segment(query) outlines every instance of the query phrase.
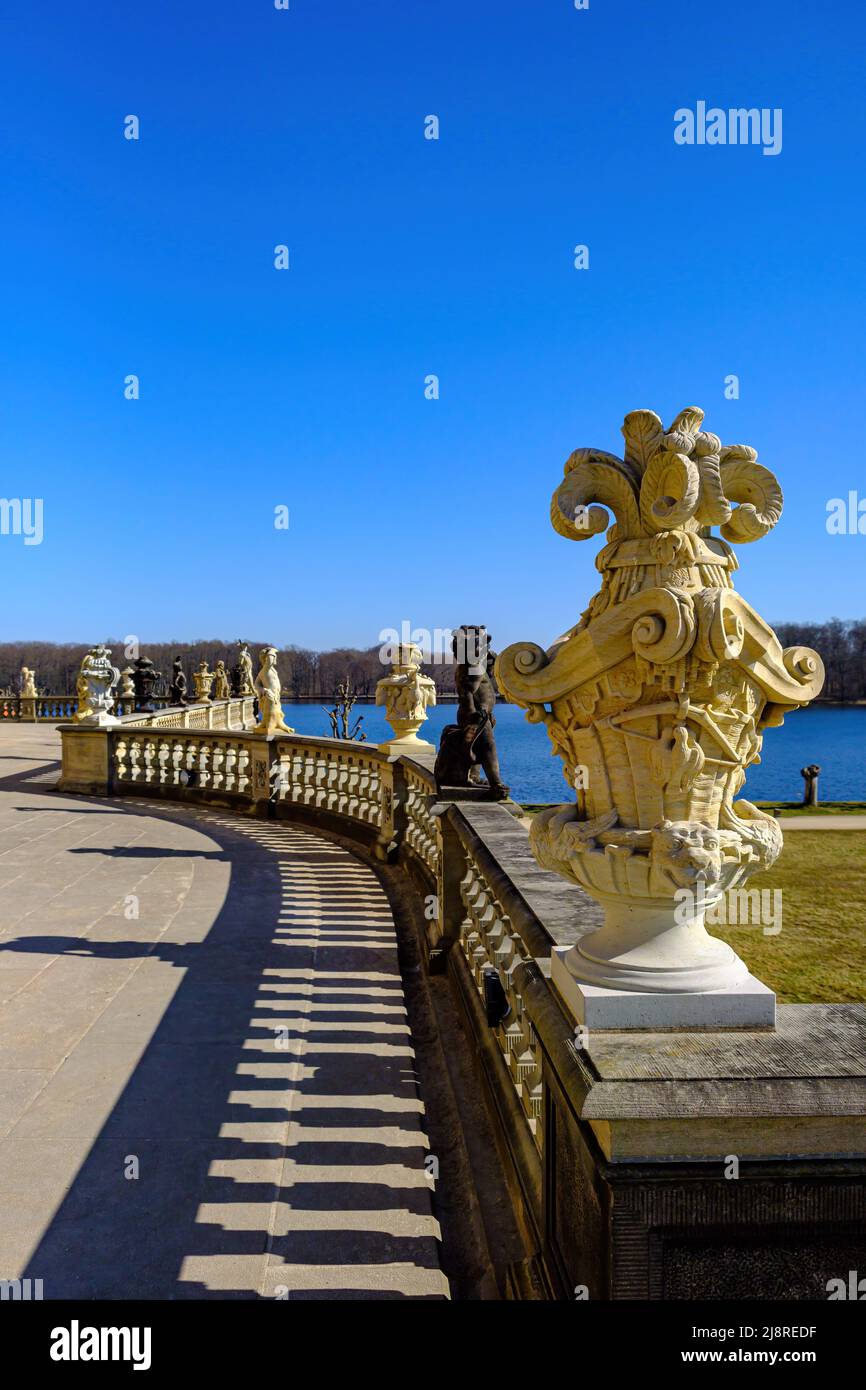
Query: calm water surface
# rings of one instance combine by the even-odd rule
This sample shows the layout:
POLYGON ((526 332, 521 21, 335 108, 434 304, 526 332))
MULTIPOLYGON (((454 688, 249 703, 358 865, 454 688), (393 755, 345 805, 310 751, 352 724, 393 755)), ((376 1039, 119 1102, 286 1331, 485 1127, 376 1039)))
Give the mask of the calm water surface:
MULTIPOLYGON (((815 761, 823 768, 818 789, 823 800, 866 800, 866 707, 835 707, 817 706, 788 714, 783 727, 765 732, 762 761, 749 771, 743 794, 753 800, 800 800, 803 786, 799 768, 815 761)), ((496 734, 504 780, 510 785, 515 800, 530 802, 548 802, 573 799, 561 771, 560 761, 551 757, 549 740, 543 726, 527 724, 523 711, 503 703, 496 708, 496 734)), ((284 704, 287 721, 300 734, 322 736, 330 733, 330 724, 325 711, 315 704, 284 704)), ((361 727, 372 744, 392 736, 382 708, 370 705, 355 705, 355 712, 364 718, 361 727)), ((456 720, 456 705, 446 705, 431 709, 426 727, 427 740, 437 744, 442 727, 456 720)))

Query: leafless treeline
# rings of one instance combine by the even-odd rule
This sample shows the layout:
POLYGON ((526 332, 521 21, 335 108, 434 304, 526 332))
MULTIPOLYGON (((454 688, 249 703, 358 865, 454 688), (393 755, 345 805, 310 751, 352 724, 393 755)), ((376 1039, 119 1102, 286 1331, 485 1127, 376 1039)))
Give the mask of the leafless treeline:
MULTIPOLYGON (((321 652, 295 647, 279 650, 278 667, 287 699, 299 700, 306 697, 331 699, 340 681, 347 677, 360 697, 372 697, 377 681, 390 669, 380 661, 378 646, 364 651, 347 648, 321 652)), ((47 642, 0 642, 0 689, 5 693, 18 693, 21 667, 26 665, 35 671, 38 691, 47 694, 74 694, 77 670, 88 646, 82 644, 62 644, 47 642)), ((204 657, 212 668, 217 660, 224 659, 229 670, 236 663, 238 643, 215 639, 184 643, 151 643, 142 645, 141 652, 152 660, 162 679, 156 693, 167 693, 174 657, 180 654, 191 687, 190 675, 204 657)), ((443 694, 454 691, 453 667, 438 665, 427 668, 443 694)), ((106 644, 112 649, 114 662, 121 670, 132 662, 124 654, 124 643, 118 639, 107 639, 106 644)), ((257 670, 259 651, 268 643, 249 640, 248 644, 257 670)))
MULTIPOLYGON (((373 697, 377 680, 386 672, 376 646, 365 650, 343 648, 321 652, 292 646, 279 651, 278 666, 287 699, 331 698, 339 682, 347 677, 360 697, 373 697)), ((821 624, 781 623, 776 629, 784 646, 802 645, 816 649, 824 660, 828 674, 822 698, 840 701, 866 700, 866 619, 851 621, 833 619, 821 624)), ((48 642, 0 642, 0 689, 8 694, 18 692, 20 668, 25 665, 35 670, 38 691, 51 694, 74 694, 76 673, 87 647, 83 644, 60 644, 48 642)), ((181 655, 188 678, 203 657, 212 666, 222 658, 229 669, 236 663, 237 643, 218 639, 189 643, 150 643, 141 648, 163 675, 162 690, 167 691, 174 656, 181 655)), ((433 677, 441 694, 454 693, 454 666, 437 663, 424 669, 433 677)), ((120 640, 107 641, 121 670, 130 663, 120 640)), ((258 653, 266 642, 248 641, 257 668, 258 653)))

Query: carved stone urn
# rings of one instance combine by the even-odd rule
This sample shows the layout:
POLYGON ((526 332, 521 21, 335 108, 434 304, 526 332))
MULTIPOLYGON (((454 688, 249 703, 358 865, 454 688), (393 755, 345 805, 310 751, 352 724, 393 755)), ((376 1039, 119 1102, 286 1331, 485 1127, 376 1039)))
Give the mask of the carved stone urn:
POLYGON ((553 528, 569 539, 584 540, 611 528, 596 561, 602 585, 577 624, 547 650, 524 642, 509 646, 497 659, 496 678, 506 698, 524 708, 531 722, 544 722, 576 800, 541 812, 530 825, 531 846, 540 864, 581 885, 604 909, 604 924, 553 955, 552 978, 577 1018, 588 1026, 617 1028, 773 1026, 776 996, 753 977, 731 947, 706 932, 705 913, 777 858, 783 844, 778 822, 738 796, 749 764, 759 761, 763 732, 820 692, 824 672, 819 655, 805 648, 782 648, 773 631, 732 587, 737 562, 730 542, 747 543, 766 535, 780 518, 783 497, 775 477, 746 445, 723 446, 718 437, 701 429, 703 411, 689 407, 666 429, 652 411, 635 411, 625 417, 623 457, 586 447, 571 454, 550 508, 553 528))
POLYGON ((155 712, 156 707, 153 700, 153 690, 156 683, 161 677, 160 673, 156 671, 150 658, 138 656, 133 663, 133 674, 132 678, 135 694, 135 712, 151 713, 155 712))
POLYGON ((195 703, 211 703, 211 690, 216 673, 210 671, 206 658, 201 660, 192 677, 194 685, 195 703))
POLYGON ((103 645, 98 645, 88 651, 82 660, 76 684, 78 705, 72 721, 79 724, 107 727, 115 726, 119 721, 111 712, 114 702, 113 691, 119 679, 119 672, 111 660, 111 650, 103 645))
POLYGON ((376 688, 376 704, 385 706, 387 720, 394 731, 395 738, 378 745, 381 751, 394 754, 418 752, 435 753, 434 745, 417 737, 418 731, 427 719, 427 708, 436 704, 436 690, 434 680, 421 673, 422 653, 415 644, 406 644, 395 648, 391 673, 378 681, 376 688))

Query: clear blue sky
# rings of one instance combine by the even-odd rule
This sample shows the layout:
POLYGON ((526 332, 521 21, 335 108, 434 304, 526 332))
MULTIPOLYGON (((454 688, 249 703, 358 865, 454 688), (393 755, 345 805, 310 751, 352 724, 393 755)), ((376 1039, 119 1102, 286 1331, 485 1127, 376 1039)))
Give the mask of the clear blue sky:
POLYGON ((2 338, 0 372, 3 495, 44 498, 44 543, 0 536, 1 637, 88 640, 133 633, 146 640, 225 635, 318 646, 375 643, 382 628, 486 621, 498 645, 521 637, 546 642, 575 620, 596 586, 595 543, 569 544, 549 527, 548 502, 570 450, 589 443, 616 452, 623 413, 642 406, 668 417, 695 403, 726 442, 750 443, 781 478, 787 507, 775 533, 740 552, 739 588, 769 621, 866 614, 866 536, 827 536, 826 500, 866 485, 860 434, 864 379, 864 14, 860 1, 736 0, 593 0, 579 13, 571 0, 293 0, 287 13, 265 0, 2 4, 2 338), (697 104, 783 108, 783 152, 770 158, 754 147, 680 147, 673 142, 674 110, 697 104), (573 269, 572 247, 590 246, 590 271, 573 269), (290 246, 291 270, 273 269, 275 244, 290 246), (126 374, 140 375, 141 400, 123 399, 126 374), (123 139, 125 115, 140 117, 140 141, 123 139), (423 139, 427 114, 441 119, 439 142, 423 139), (440 377, 440 400, 424 399, 424 376, 440 377), (740 400, 725 400, 726 375, 739 375, 740 400), (278 504, 291 509, 288 532, 272 525, 278 504))

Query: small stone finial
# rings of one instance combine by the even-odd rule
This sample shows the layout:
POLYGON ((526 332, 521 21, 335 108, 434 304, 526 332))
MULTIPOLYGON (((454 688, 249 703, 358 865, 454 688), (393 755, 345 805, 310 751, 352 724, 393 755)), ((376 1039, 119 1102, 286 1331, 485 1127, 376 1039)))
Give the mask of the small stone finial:
POLYGON ((376 705, 385 705, 386 717, 396 737, 378 745, 381 751, 392 754, 419 752, 434 753, 434 745, 417 737, 418 731, 427 719, 427 708, 436 704, 436 683, 421 672, 422 652, 416 645, 410 643, 398 646, 393 652, 390 674, 379 680, 376 687, 376 705))
POLYGON ((748 767, 759 758, 764 731, 818 695, 824 679, 819 655, 802 647, 782 649, 775 633, 732 587, 737 561, 730 542, 749 543, 767 534, 782 515, 782 490, 748 445, 728 445, 702 428, 703 411, 688 407, 665 429, 657 414, 642 409, 625 416, 623 456, 587 447, 572 453, 550 508, 555 531, 579 542, 610 528, 597 561, 602 586, 574 627, 546 651, 533 643, 513 644, 501 654, 496 668, 500 689, 535 722, 544 723, 576 799, 535 816, 529 838, 539 863, 578 883, 605 907, 605 924, 553 956, 553 980, 581 1022, 599 1027, 772 1026, 775 998, 724 942, 706 933, 705 914, 757 870, 771 866, 782 848, 779 824, 739 795, 748 767))

